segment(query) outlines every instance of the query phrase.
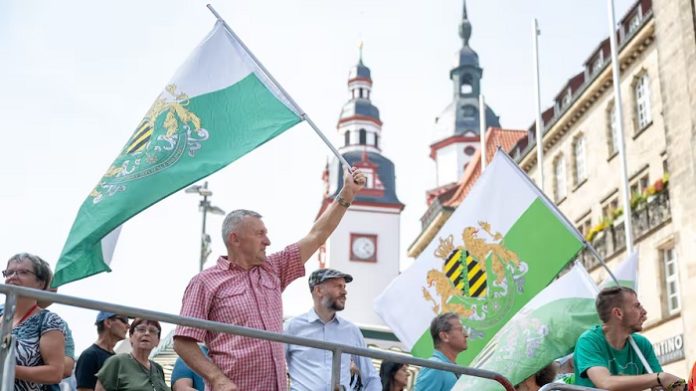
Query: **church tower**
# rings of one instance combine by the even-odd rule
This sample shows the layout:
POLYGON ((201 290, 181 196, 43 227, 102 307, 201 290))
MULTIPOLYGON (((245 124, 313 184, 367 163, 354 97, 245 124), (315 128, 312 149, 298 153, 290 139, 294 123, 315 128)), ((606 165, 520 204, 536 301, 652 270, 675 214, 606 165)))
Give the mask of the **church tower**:
MULTIPOLYGON (((382 125, 378 109, 371 102, 372 82, 370 69, 363 64, 361 48, 359 62, 350 70, 348 80, 349 100, 343 105, 336 128, 341 142, 338 150, 351 166, 358 167, 365 173, 367 180, 366 186, 355 198, 340 224, 319 252, 319 266, 333 268, 351 274, 355 280, 349 284, 346 308, 340 315, 360 325, 384 325, 380 317, 374 312, 372 302, 399 273, 400 253, 400 214, 404 207, 396 196, 394 164, 381 153, 382 125)), ((335 156, 324 171, 325 192, 320 213, 335 199, 343 182, 343 168, 335 156)))
MULTIPOLYGON (((450 71, 449 76, 453 83, 452 101, 436 119, 435 133, 436 141, 430 146, 431 150, 430 157, 436 161, 436 179, 437 187, 433 192, 446 191, 461 179, 465 169, 480 143, 479 96, 481 92, 481 82, 483 71, 479 64, 478 54, 469 45, 472 31, 472 27, 467 15, 466 0, 463 0, 463 15, 459 28, 459 34, 462 40, 462 47, 457 53, 455 66, 450 71)), ((490 107, 485 107, 485 128, 500 126, 498 117, 490 107)))

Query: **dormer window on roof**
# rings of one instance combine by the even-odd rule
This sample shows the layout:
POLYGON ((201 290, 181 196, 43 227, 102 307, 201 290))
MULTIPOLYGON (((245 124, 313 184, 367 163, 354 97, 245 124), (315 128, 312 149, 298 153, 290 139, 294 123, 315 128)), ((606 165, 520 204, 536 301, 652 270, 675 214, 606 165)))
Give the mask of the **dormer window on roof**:
POLYGON ((592 63, 591 75, 595 75, 596 74, 601 70, 604 63, 603 53, 601 49, 600 50, 592 63))
POLYGON ((561 103, 561 107, 563 108, 567 107, 570 103, 572 99, 572 92, 570 87, 569 87, 564 96, 561 103))
POLYGON ((627 34, 630 35, 640 27, 642 21, 642 17, 641 8, 637 7, 635 12, 634 15, 630 16, 630 17, 627 30, 627 34))

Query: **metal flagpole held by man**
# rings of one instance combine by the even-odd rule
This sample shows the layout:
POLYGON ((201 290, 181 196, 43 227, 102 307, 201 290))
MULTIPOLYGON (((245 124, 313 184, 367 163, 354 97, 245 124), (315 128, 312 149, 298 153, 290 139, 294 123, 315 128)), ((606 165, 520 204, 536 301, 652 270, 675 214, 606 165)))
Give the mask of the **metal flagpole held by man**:
POLYGON ((540 33, 536 18, 532 22, 532 28, 534 68, 535 93, 536 113, 535 135, 536 141, 537 162, 537 166, 539 174, 539 187, 543 193, 544 189, 543 158, 543 123, 541 110, 540 93, 539 61, 538 48, 538 36, 540 33))
POLYGON ((228 33, 234 37, 240 45, 248 54, 254 62, 275 86, 281 92, 291 105, 295 107, 301 118, 306 121, 343 165, 347 169, 351 168, 350 164, 346 160, 331 143, 311 119, 277 81, 264 66, 248 48, 244 43, 234 32, 231 28, 210 4, 205 5, 224 26, 228 33))
POLYGON ((481 172, 483 172, 486 166, 487 160, 486 154, 487 150, 486 139, 486 131, 485 108, 485 101, 484 96, 481 92, 479 95, 479 110, 480 132, 480 137, 481 159, 481 172))

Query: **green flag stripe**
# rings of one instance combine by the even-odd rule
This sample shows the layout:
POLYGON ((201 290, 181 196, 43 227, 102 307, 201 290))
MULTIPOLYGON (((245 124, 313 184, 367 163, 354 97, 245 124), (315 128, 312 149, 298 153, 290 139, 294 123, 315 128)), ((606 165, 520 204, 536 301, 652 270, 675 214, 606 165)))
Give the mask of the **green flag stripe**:
MULTIPOLYGON (((476 355, 504 324, 528 302, 537 293, 543 289, 569 260, 577 254, 582 245, 573 234, 568 231, 563 223, 545 206, 543 201, 537 198, 522 214, 505 235, 503 242, 507 248, 517 253, 520 259, 528 263, 530 269, 525 278, 524 293, 515 296, 512 306, 489 327, 481 330, 485 335, 481 338, 470 338, 468 342, 468 349, 459 355, 457 362, 462 365, 470 363, 476 355)), ((429 357, 433 352, 432 339, 427 329, 411 350, 412 354, 419 357, 429 357)), ((475 323, 463 319, 464 325, 476 327, 475 323)))

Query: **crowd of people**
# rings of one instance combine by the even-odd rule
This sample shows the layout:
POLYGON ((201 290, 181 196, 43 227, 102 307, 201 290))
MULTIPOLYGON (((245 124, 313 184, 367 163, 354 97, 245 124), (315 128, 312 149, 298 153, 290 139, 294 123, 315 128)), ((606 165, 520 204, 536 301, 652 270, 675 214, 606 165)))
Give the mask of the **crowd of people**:
MULTIPOLYGON (((217 391, 254 390, 330 391, 332 355, 329 351, 244 337, 178 325, 174 333, 174 349, 179 356, 171 377, 171 387, 166 384, 163 368, 148 357, 161 340, 161 328, 157 321, 101 312, 96 317, 97 340, 80 355, 75 366, 75 349, 69 326, 56 314, 44 308, 50 304, 19 296, 16 302, 12 322, 16 363, 15 390, 58 390, 65 378, 74 378, 73 390, 118 390, 175 391, 212 389, 217 391), (114 346, 128 337, 131 353, 115 354, 114 346)), ((236 210, 227 215, 223 223, 222 234, 227 254, 218 258, 217 264, 192 277, 182 299, 181 315, 359 347, 366 347, 361 331, 355 324, 337 314, 346 307, 347 287, 353 280, 352 275, 333 269, 319 269, 310 274, 308 286, 314 305, 305 313, 283 322, 281 294, 292 281, 304 275, 306 261, 329 237, 364 184, 366 178, 358 169, 344 171, 343 188, 314 224, 307 235, 275 254, 265 254, 270 242, 261 214, 247 210, 236 210)), ((631 288, 615 287, 602 290, 596 298, 597 311, 602 323, 583 333, 578 340, 573 355, 551 363, 515 386, 519 391, 532 391, 558 379, 559 368, 571 367, 573 374, 561 378, 566 382, 609 390, 686 389, 687 383, 678 376, 663 371, 648 340, 639 334, 647 314, 631 288)), ((340 365, 340 390, 392 391, 407 389, 410 373, 408 365, 384 361, 377 373, 369 357, 342 354, 340 365)), ((443 363, 456 363, 457 355, 467 349, 468 331, 456 313, 443 313, 433 319, 429 328, 435 350, 430 360, 443 363)), ((10 258, 4 271, 5 283, 43 290, 49 289, 52 273, 48 264, 36 255, 21 253, 10 258)), ((414 389, 418 391, 451 390, 457 381, 457 375, 447 371, 422 367, 415 380, 414 389)), ((688 383, 689 391, 694 391, 692 380, 688 383)))

